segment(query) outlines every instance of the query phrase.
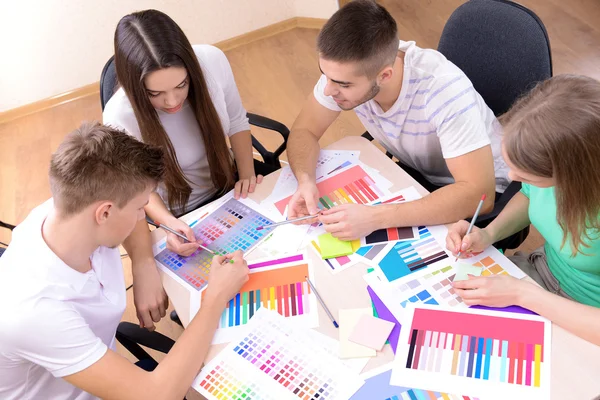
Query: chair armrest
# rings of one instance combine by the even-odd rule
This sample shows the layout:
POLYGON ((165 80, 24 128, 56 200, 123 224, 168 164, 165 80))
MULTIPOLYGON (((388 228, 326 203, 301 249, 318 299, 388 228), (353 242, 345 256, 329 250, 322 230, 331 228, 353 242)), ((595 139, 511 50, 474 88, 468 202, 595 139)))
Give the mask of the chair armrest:
POLYGON ((283 124, 279 122, 263 116, 251 113, 247 113, 247 117, 249 118, 249 123, 256 126, 278 132, 283 138, 286 143, 290 132, 288 128, 283 124))

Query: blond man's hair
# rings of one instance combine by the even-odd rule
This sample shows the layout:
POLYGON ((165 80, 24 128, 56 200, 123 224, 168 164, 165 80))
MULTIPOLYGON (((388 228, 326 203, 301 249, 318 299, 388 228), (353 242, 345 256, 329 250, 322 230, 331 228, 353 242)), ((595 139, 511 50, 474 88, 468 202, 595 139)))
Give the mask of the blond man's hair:
POLYGON ((49 170, 50 186, 55 205, 62 215, 69 216, 77 213, 97 201, 114 201, 119 208, 124 207, 133 197, 142 192, 150 185, 156 185, 162 178, 164 172, 163 153, 160 148, 143 143, 124 132, 95 122, 93 123, 84 123, 66 137, 52 156, 49 170))

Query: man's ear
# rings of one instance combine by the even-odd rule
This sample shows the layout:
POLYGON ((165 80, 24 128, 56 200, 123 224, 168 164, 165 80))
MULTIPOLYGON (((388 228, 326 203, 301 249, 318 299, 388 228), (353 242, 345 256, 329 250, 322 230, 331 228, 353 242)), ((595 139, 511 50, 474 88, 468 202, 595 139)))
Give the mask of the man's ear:
POLYGON ((106 223, 111 215, 111 213, 115 211, 115 206, 112 202, 108 201, 104 201, 99 204, 96 208, 95 215, 95 220, 97 224, 101 225, 106 223))
POLYGON ((394 76, 394 70, 392 65, 385 67, 378 75, 376 80, 378 85, 384 85, 392 80, 393 74, 394 76))

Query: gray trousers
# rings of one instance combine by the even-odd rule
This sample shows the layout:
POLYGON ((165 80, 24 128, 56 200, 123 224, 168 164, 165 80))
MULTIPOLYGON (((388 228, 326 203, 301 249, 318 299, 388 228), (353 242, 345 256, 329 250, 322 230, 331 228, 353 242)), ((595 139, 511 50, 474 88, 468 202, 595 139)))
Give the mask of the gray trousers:
POLYGON ((507 257, 526 274, 534 280, 541 286, 552 293, 568 299, 573 300, 570 296, 561 289, 560 284, 549 269, 545 252, 543 246, 530 253, 528 256, 521 252, 517 252, 514 256, 507 257))

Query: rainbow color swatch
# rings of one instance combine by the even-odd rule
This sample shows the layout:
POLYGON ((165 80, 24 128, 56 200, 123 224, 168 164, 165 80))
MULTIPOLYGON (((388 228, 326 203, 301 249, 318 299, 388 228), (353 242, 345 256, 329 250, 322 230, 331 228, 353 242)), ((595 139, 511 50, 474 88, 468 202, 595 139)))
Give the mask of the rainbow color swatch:
POLYGON ((409 313, 404 326, 411 328, 402 330, 391 383, 400 385, 407 384, 429 390, 443 390, 452 392, 459 387, 466 391, 483 397, 488 392, 493 393, 501 388, 504 398, 510 398, 511 393, 519 398, 548 398, 540 397, 549 386, 549 349, 550 323, 537 316, 478 310, 460 310, 418 306, 409 313))
MULTIPOLYGON (((194 222, 191 226, 197 239, 205 246, 217 254, 223 255, 239 250, 246 252, 255 246, 261 239, 270 234, 270 230, 256 230, 257 226, 270 225, 273 221, 235 199, 231 198, 213 212, 208 215, 202 220, 194 222)), ((166 249, 166 243, 164 243, 162 249, 155 257, 161 266, 185 284, 188 289, 200 291, 206 287, 213 255, 204 250, 199 249, 188 257, 181 256, 166 249)))
POLYGON ((251 268, 248 281, 242 287, 240 291, 227 305, 221 317, 217 331, 212 344, 230 342, 250 320, 260 308, 264 308, 275 311, 284 317, 291 319, 300 326, 311 328, 318 326, 318 313, 316 300, 305 278, 309 277, 314 281, 313 273, 308 260, 301 254, 300 260, 284 263, 278 263, 287 259, 297 259, 299 256, 291 256, 274 261, 278 262, 275 267, 257 269, 251 268))
MULTIPOLYGON (((357 204, 367 204, 376 201, 384 195, 383 191, 378 188, 375 182, 364 170, 361 166, 356 165, 317 183, 317 187, 320 196, 318 205, 322 208, 328 209, 338 205, 350 203, 357 204)), ((283 215, 292 195, 275 202, 275 206, 279 211, 283 215)))

